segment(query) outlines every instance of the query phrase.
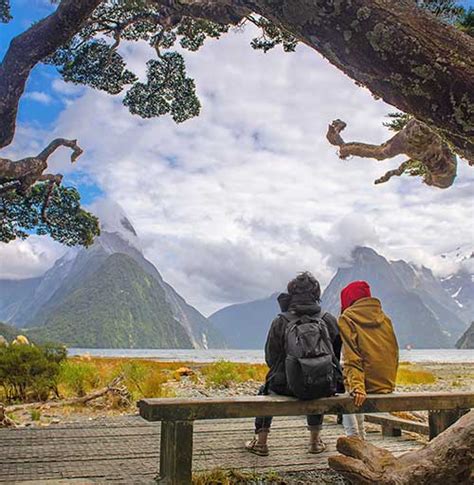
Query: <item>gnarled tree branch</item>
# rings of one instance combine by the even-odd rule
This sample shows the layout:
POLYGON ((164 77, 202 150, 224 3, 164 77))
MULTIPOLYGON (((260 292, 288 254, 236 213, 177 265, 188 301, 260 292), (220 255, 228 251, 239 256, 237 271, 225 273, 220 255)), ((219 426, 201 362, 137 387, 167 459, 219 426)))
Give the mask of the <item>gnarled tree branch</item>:
POLYGON ((425 184, 442 188, 451 187, 456 177, 457 162, 456 157, 448 145, 437 133, 422 122, 412 119, 406 125, 403 129, 390 139, 381 145, 374 145, 356 142, 344 142, 340 134, 346 128, 346 123, 341 120, 334 120, 328 128, 327 138, 330 143, 339 147, 339 155, 341 159, 353 156, 372 158, 379 160, 385 160, 403 154, 407 155, 411 159, 402 163, 398 169, 390 171, 374 183, 380 183, 385 182, 395 175, 400 175, 413 169, 412 175, 421 175, 425 184))
POLYGON ((72 149, 71 160, 73 164, 83 151, 77 144, 77 140, 70 140, 61 138, 57 138, 50 143, 45 149, 40 152, 37 156, 29 157, 16 161, 0 157, 0 191, 6 191, 16 189, 25 192, 38 181, 48 181, 60 184, 63 175, 57 174, 55 175, 42 173, 46 170, 48 163, 48 159, 59 147, 64 146, 72 149))
POLYGON ((97 6, 103 0, 62 0, 55 12, 37 23, 20 35, 13 39, 6 54, 0 66, 0 148, 10 145, 15 132, 18 103, 24 91, 26 82, 34 66, 42 60, 51 55, 61 46, 70 40, 80 29, 97 6))

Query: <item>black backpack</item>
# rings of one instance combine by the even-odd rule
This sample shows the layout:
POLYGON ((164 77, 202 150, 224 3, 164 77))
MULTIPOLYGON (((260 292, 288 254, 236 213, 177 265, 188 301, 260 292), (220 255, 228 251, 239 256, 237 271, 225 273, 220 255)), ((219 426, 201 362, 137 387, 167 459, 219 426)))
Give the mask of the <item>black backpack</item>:
POLYGON ((336 393, 337 384, 342 378, 341 368, 334 354, 331 340, 324 317, 304 315, 298 316, 287 312, 281 315, 287 320, 285 335, 285 369, 287 382, 289 390, 299 399, 313 399, 332 396, 336 393))

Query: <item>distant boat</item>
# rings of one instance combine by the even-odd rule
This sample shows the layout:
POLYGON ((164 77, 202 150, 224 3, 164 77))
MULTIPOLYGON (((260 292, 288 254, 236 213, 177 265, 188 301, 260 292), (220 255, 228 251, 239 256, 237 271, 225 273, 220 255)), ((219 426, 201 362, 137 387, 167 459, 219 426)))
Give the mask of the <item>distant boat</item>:
POLYGON ((408 344, 405 346, 406 351, 407 350, 410 351, 412 350, 412 345, 408 344))

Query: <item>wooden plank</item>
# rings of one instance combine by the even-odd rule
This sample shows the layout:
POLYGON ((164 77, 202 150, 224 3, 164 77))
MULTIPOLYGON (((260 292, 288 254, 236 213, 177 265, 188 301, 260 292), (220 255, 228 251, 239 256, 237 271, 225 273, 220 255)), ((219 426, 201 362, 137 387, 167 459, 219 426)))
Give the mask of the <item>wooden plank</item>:
POLYGON ((474 392, 438 392, 436 393, 397 393, 382 395, 369 394, 363 406, 358 408, 354 405, 353 400, 350 396, 344 395, 308 401, 301 401, 294 398, 281 396, 263 396, 220 398, 168 399, 143 399, 138 402, 139 411, 141 416, 148 421, 161 421, 210 419, 225 418, 236 418, 268 415, 273 416, 285 416, 311 414, 341 414, 423 410, 469 409, 474 406, 474 392))
POLYGON ((165 485, 189 485, 192 481, 192 464, 193 442, 193 421, 163 421, 161 427, 160 466, 159 483, 165 485))
POLYGON ((429 412, 429 438, 430 440, 434 438, 444 431, 453 424, 463 415, 469 411, 466 409, 452 409, 450 410, 435 410, 429 412))
POLYGON ((396 430, 402 430, 417 433, 423 435, 429 435, 429 426, 426 424, 396 417, 388 414, 365 414, 365 421, 382 426, 382 434, 386 436, 400 436, 400 433, 396 434, 389 434, 392 433, 396 433, 396 430), (384 426, 386 432, 384 434, 384 426))

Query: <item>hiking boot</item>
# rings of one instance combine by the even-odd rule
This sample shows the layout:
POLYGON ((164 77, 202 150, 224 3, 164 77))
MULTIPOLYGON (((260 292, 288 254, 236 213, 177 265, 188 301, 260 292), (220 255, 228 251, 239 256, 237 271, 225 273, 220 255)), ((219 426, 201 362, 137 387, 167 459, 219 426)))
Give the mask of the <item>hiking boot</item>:
POLYGON ((326 445, 319 437, 319 440, 313 442, 313 441, 310 442, 310 446, 309 447, 308 452, 312 454, 318 454, 324 452, 326 449, 326 445))
POLYGON ((249 452, 259 456, 268 456, 269 454, 268 446, 266 444, 262 444, 258 443, 258 441, 257 437, 254 438, 246 443, 245 447, 249 452))

